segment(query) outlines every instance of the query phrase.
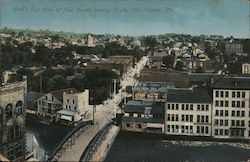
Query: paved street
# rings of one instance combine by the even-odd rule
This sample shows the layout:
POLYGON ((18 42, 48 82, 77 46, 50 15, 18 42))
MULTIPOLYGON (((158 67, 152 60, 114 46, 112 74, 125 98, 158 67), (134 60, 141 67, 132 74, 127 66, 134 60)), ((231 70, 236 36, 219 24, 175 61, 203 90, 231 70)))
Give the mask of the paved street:
MULTIPOLYGON (((61 157, 58 161, 79 161, 80 158, 83 152, 89 143, 94 137, 97 133, 100 130, 109 122, 110 122, 113 117, 115 117, 116 110, 117 112, 118 110, 118 105, 122 100, 122 95, 124 98, 124 94, 121 94, 122 90, 119 90, 117 94, 112 96, 114 97, 111 99, 106 100, 103 105, 96 105, 95 119, 95 123, 93 126, 89 126, 89 128, 81 134, 79 138, 77 139, 76 140, 74 145, 66 149, 63 153, 61 157)), ((143 57, 137 64, 135 67, 130 69, 127 74, 124 75, 124 80, 121 81, 121 85, 123 90, 126 86, 131 86, 135 83, 135 79, 133 77, 136 73, 140 73, 139 72, 144 66, 148 59, 147 57, 143 57)), ((88 111, 91 115, 92 118, 92 108, 89 108, 89 111, 88 111)))

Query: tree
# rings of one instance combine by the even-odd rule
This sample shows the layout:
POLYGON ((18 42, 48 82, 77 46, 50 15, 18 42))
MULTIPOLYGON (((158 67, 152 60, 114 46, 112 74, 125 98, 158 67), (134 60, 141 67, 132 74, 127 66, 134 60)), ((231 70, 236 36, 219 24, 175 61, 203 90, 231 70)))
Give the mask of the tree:
POLYGON ((174 57, 172 55, 168 55, 164 57, 162 61, 163 61, 163 65, 164 63, 166 67, 169 68, 173 68, 174 61, 174 57))
POLYGON ((179 61, 176 63, 175 69, 181 71, 182 70, 184 66, 183 62, 179 61))
POLYGON ((69 86, 67 82, 64 77, 60 75, 57 75, 55 76, 50 79, 49 80, 47 84, 47 90, 50 91, 61 89, 69 87, 69 86))
POLYGON ((205 71, 201 68, 203 67, 198 66, 196 70, 197 73, 203 73, 205 71))

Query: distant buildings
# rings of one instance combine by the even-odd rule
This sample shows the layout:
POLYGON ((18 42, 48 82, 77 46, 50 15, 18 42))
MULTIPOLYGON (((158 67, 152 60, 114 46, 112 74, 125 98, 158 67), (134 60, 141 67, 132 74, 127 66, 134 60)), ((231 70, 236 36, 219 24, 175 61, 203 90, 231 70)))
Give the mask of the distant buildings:
POLYGON ((249 63, 246 63, 242 64, 242 74, 250 74, 250 64, 249 63))
POLYGON ((225 52, 226 54, 237 53, 242 53, 242 43, 236 40, 230 39, 232 40, 230 40, 226 42, 225 43, 225 52))
POLYGON ((94 37, 91 36, 91 34, 88 34, 87 39, 87 46, 90 47, 95 47, 94 41, 94 37))
POLYGON ((134 85, 132 91, 133 89, 133 100, 138 100, 154 102, 165 102, 167 97, 167 93, 168 89, 175 88, 174 84, 173 83, 159 82, 153 82, 139 81, 134 85))
POLYGON ((0 153, 4 155, 8 159, 12 161, 24 161, 26 151, 25 144, 26 146, 25 127, 25 113, 26 105, 25 101, 27 90, 27 79, 25 76, 23 82, 8 83, 0 87, 0 143, 0 153))

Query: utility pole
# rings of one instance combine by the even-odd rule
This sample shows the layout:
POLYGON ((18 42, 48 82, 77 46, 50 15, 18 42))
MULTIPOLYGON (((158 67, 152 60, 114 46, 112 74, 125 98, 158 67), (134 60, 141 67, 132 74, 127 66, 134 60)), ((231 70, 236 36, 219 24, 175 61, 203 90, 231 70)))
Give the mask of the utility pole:
POLYGON ((116 94, 116 79, 114 79, 114 97, 116 94))
POLYGON ((96 111, 96 103, 94 103, 93 110, 93 126, 95 123, 95 115, 94 115, 96 111))
POLYGON ((40 93, 42 93, 42 74, 43 76, 42 72, 43 74, 43 70, 40 75, 40 93))

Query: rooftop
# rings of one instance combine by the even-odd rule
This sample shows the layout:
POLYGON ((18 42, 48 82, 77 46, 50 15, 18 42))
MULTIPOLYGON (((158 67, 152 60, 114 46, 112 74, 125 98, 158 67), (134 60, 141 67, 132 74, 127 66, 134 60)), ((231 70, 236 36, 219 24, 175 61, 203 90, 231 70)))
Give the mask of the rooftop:
POLYGON ((128 117, 124 117, 121 119, 125 122, 137 122, 152 123, 164 123, 164 118, 142 118, 128 117))
POLYGON ((202 88, 195 88, 191 89, 181 89, 169 90, 168 93, 167 102, 171 102, 186 103, 208 103, 212 102, 212 100, 206 89, 202 88))
POLYGON ((124 108, 124 112, 129 112, 133 113, 136 112, 141 113, 145 113, 145 111, 150 110, 150 113, 153 114, 164 114, 164 104, 162 103, 146 102, 134 100, 130 100, 126 105, 125 103, 123 110, 124 108))
POLYGON ((174 83, 168 82, 170 83, 164 82, 150 82, 144 81, 140 81, 138 82, 137 82, 133 88, 134 91, 145 91, 160 92, 167 92, 168 89, 172 89, 176 87, 175 86, 174 83))
POLYGON ((62 102, 63 98, 63 94, 64 92, 68 94, 73 93, 78 93, 78 91, 74 88, 69 88, 65 89, 62 89, 54 91, 49 92, 56 98, 60 101, 62 102))
POLYGON ((246 77, 232 76, 228 77, 230 76, 224 76, 226 77, 215 80, 213 84, 212 85, 211 84, 212 88, 219 89, 229 89, 250 90, 250 77, 246 77))

